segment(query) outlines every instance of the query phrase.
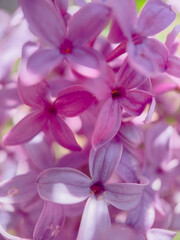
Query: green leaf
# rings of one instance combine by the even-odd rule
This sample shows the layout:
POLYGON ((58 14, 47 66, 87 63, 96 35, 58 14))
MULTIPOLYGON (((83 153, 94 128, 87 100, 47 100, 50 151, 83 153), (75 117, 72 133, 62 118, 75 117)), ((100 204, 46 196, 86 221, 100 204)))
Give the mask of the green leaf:
POLYGON ((136 8, 138 13, 139 13, 141 9, 142 9, 146 2, 146 0, 136 0, 136 8))

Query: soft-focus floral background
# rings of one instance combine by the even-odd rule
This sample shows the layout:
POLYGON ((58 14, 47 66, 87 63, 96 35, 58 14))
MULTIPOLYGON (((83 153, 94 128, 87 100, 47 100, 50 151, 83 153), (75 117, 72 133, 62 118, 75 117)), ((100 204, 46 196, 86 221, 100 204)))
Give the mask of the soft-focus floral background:
MULTIPOLYGON (((13 13, 16 9, 18 6, 18 0, 0 0, 0 9, 3 9, 11 13, 13 13)), ((164 36, 166 36, 168 31, 169 33, 175 25, 180 24, 180 13, 179 16, 178 16, 176 21, 171 25, 170 29, 168 29, 162 33, 159 34, 158 38, 163 41, 164 41, 164 36)), ((145 4, 146 0, 136 0, 137 10, 139 11, 142 7, 145 4)), ((180 240, 180 231, 175 238, 174 240, 180 240)), ((178 1, 176 2, 180 1, 180 0, 170 0, 165 2, 171 2, 169 1, 173 2, 178 1)))

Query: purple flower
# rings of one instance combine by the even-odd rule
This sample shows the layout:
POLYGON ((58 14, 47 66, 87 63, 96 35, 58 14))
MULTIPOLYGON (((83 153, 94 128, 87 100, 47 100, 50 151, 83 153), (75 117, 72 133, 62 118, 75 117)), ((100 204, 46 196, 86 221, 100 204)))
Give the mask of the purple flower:
POLYGON ((100 147, 111 140, 117 133, 120 127, 122 118, 122 111, 125 110, 129 115, 136 116, 140 115, 144 109, 145 105, 150 102, 152 98, 152 94, 140 88, 147 79, 147 78, 137 72, 128 64, 127 60, 125 60, 120 69, 118 73, 116 78, 114 78, 114 75, 110 75, 108 84, 107 88, 107 92, 105 97, 105 101, 99 113, 92 138, 92 146, 96 149, 100 147))
POLYGON ((30 114, 29 114, 20 121, 3 137, 3 145, 15 145, 24 143, 30 140, 46 127, 48 127, 54 138, 57 142, 63 146, 72 150, 79 150, 81 149, 77 143, 73 134, 71 130, 65 122, 63 118, 66 117, 72 117, 77 115, 84 111, 88 107, 93 103, 94 97, 80 86, 74 86, 67 88, 60 92, 60 96, 51 102, 47 97, 48 87, 47 82, 43 81, 37 84, 30 87, 25 87, 19 80, 19 92, 22 99, 25 104, 31 107, 32 110, 30 114))
POLYGON ((133 0, 124 1, 122 0, 116 0, 114 1, 109 1, 109 5, 111 6, 113 11, 115 20, 114 20, 109 37, 110 41, 115 42, 122 42, 112 53, 108 54, 107 59, 109 61, 113 59, 123 53, 127 51, 129 63, 138 71, 148 76, 152 76, 160 72, 164 72, 166 68, 166 64, 168 56, 168 52, 165 46, 159 41, 155 39, 149 37, 165 29, 174 20, 176 16, 169 5, 167 5, 164 1, 158 0, 149 0, 144 7, 138 18, 137 15, 135 5, 133 0))
POLYGON ((86 204, 82 217, 77 239, 102 239, 101 237, 106 239, 107 235, 110 230, 111 221, 107 205, 110 204, 119 209, 124 210, 128 210, 134 208, 140 200, 143 189, 147 183, 145 179, 142 180, 140 184, 132 183, 107 183, 118 165, 121 155, 122 150, 116 142, 112 142, 96 151, 91 151, 89 159, 89 169, 92 180, 86 175, 78 170, 70 168, 56 168, 49 169, 41 173, 37 180, 37 185, 40 196, 45 200, 51 201, 56 203, 65 204, 72 204, 84 201, 85 199, 89 198, 86 204))
POLYGON ((24 13, 25 17, 29 24, 30 28, 34 34, 48 44, 48 48, 40 48, 29 58, 27 66, 30 72, 39 74, 44 76, 47 72, 63 62, 64 58, 71 65, 72 69, 82 74, 90 77, 99 74, 99 61, 96 53, 91 48, 87 47, 88 43, 96 38, 99 33, 101 32, 108 22, 110 14, 110 9, 102 4, 94 3, 87 4, 83 7, 68 20, 68 26, 66 26, 62 15, 57 12, 52 2, 41 0, 32 0, 31 2, 24 0, 19 0, 24 13))

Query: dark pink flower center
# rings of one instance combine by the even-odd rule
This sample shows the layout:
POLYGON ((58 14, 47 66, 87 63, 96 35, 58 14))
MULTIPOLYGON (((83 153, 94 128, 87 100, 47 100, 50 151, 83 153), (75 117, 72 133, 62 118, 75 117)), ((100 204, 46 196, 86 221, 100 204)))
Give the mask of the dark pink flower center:
POLYGON ((61 44, 60 48, 60 52, 63 54, 68 54, 72 52, 72 47, 73 49, 72 42, 70 40, 66 39, 65 39, 63 43, 61 44))
POLYGON ((105 190, 104 186, 101 182, 98 182, 94 183, 94 184, 90 186, 90 192, 93 193, 96 198, 99 198, 102 194, 103 192, 104 194, 105 190))
POLYGON ((122 88, 116 88, 118 89, 113 89, 112 92, 112 98, 115 99, 119 98, 123 96, 124 96, 125 90, 122 88))
POLYGON ((159 168, 156 169, 156 172, 159 174, 163 174, 164 173, 163 169, 159 167, 159 168))
POLYGON ((140 34, 136 33, 137 34, 133 34, 132 37, 133 41, 135 45, 140 44, 142 43, 145 38, 146 37, 141 36, 140 34))
POLYGON ((55 104, 49 103, 46 105, 46 112, 50 115, 56 115, 57 111, 56 107, 53 105, 55 104))

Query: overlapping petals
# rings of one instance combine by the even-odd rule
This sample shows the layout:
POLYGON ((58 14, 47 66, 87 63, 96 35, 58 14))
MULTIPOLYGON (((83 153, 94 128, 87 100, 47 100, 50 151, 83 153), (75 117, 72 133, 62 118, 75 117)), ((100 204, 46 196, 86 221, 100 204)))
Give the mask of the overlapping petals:
MULTIPOLYGON (((38 37, 46 42, 50 45, 48 49, 39 49, 29 58, 27 66, 30 72, 34 73, 38 73, 43 76, 44 76, 51 70, 61 63, 64 58, 69 62, 73 69, 82 74, 90 77, 93 73, 97 75, 97 71, 100 71, 100 66, 97 54, 85 45, 96 37, 108 23, 110 15, 110 9, 102 4, 94 3, 90 3, 81 8, 78 12, 71 17, 68 22, 68 30, 65 25, 65 20, 61 14, 61 11, 59 14, 52 2, 48 1, 32 1, 30 5, 25 0, 21 0, 20 3, 24 13, 31 29, 38 37), (81 65, 86 67, 86 72, 78 66, 81 65), (41 17, 41 21, 39 22, 36 16, 41 17), (79 24, 79 22, 83 22, 83 24, 79 24), (88 24, 90 27, 86 28, 88 24), (86 14, 87 10, 89 14, 86 14)), ((59 3, 55 2, 55 6, 59 3)))
POLYGON ((32 172, 28 172, 27 174, 19 175, 16 176, 5 182, 0 184, 0 202, 9 203, 15 203, 31 200, 37 192, 36 188, 34 184, 30 184, 33 182, 35 183, 36 178, 36 174, 32 172))
POLYGON ((65 215, 63 207, 61 205, 48 202, 44 202, 44 206, 41 214, 39 218, 34 231, 34 235, 33 239, 37 240, 41 239, 45 239, 50 240, 53 238, 56 238, 56 240, 59 236, 59 234, 64 223, 65 217, 65 215), (58 211, 58 215, 57 213, 58 211))
POLYGON ((180 75, 179 40, 180 25, 170 26, 175 19, 177 7, 167 5, 173 1, 155 0, 142 1, 128 0, 19 0, 19 9, 11 16, 0 9, 0 48, 1 52, 0 69, 0 137, 2 141, 0 148, 0 240, 133 240, 173 240, 180 227, 179 221, 180 157, 180 109, 179 100, 180 84, 179 79, 180 75))
POLYGON ((99 180, 102 182, 106 182, 110 177, 113 173, 117 167, 121 158, 122 150, 122 146, 120 146, 118 142, 114 141, 112 141, 105 147, 100 148, 98 151, 94 151, 92 148, 89 158, 89 163, 90 173, 95 182, 99 180), (113 162, 112 160, 113 158, 113 162))
POLYGON ((90 198, 89 198, 87 202, 83 213, 81 222, 77 238, 77 240, 85 239, 89 240, 94 239, 94 240, 103 239, 108 239, 109 232, 111 227, 111 222, 109 213, 108 208, 106 204, 103 200, 98 201, 94 199, 90 198))
POLYGON ((68 168, 54 168, 56 169, 51 169, 47 170, 41 174, 37 180, 37 185, 40 196, 44 199, 48 201, 52 201, 56 203, 67 204, 71 204, 80 202, 86 199, 89 195, 89 190, 88 188, 90 184, 90 179, 84 174, 74 169, 68 168))
POLYGON ((106 192, 104 196, 105 200, 112 205, 119 209, 126 210, 128 210, 134 208, 139 202, 141 198, 141 195, 142 191, 144 188, 148 183, 147 179, 144 179, 141 184, 131 183, 124 184, 119 183, 113 184, 107 184, 105 190, 106 188, 106 192))
POLYGON ((92 144, 95 149, 100 147, 102 146, 108 142, 114 137, 118 130, 120 126, 121 122, 121 107, 118 103, 117 101, 113 101, 112 99, 108 99, 104 104, 98 116, 94 132, 92 139, 92 144))

